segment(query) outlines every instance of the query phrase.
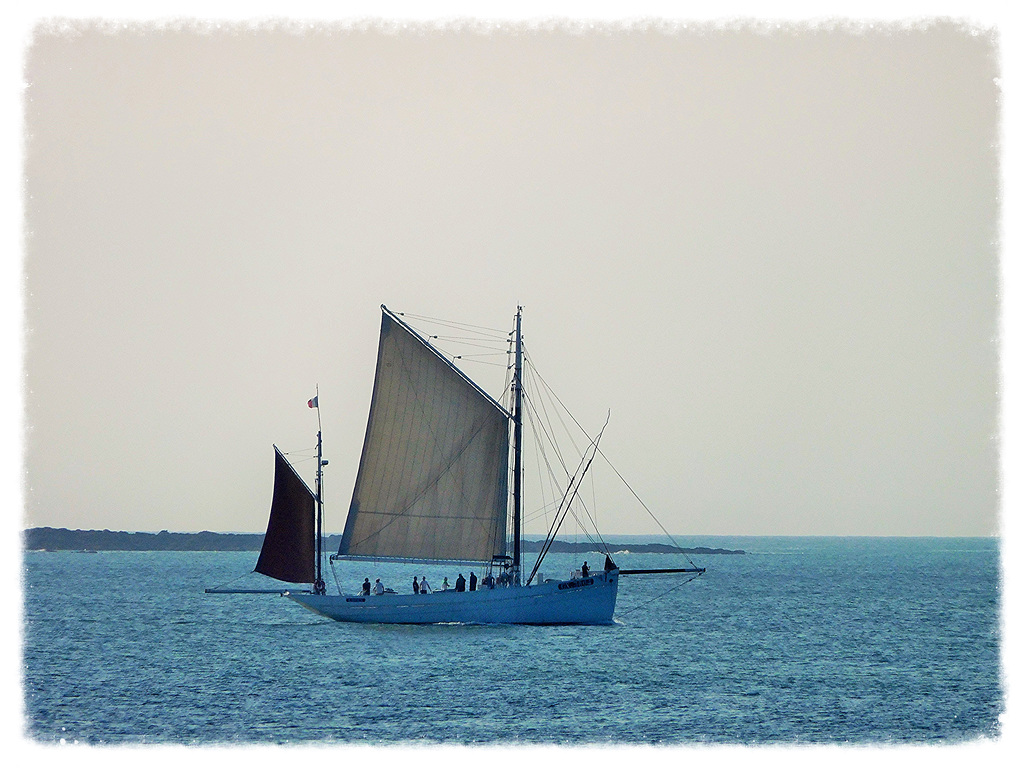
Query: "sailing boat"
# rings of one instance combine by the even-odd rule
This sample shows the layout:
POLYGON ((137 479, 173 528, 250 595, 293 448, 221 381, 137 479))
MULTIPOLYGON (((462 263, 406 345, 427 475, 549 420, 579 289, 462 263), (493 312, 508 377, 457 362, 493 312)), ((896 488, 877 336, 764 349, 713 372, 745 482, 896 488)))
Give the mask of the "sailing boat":
MULTIPOLYGON (((255 571, 282 581, 311 584, 313 588, 282 593, 314 613, 340 621, 386 623, 612 624, 620 575, 627 573, 704 573, 702 567, 621 571, 607 553, 603 570, 583 571, 566 580, 542 579, 538 570, 556 527, 527 577, 522 566, 523 385, 522 307, 517 308, 514 332, 514 373, 511 383, 511 410, 506 410, 409 325, 383 305, 375 382, 359 468, 339 551, 330 559, 417 563, 476 564, 488 573, 479 589, 425 592, 369 594, 368 581, 360 594, 328 595, 323 577, 322 431, 318 431, 316 489, 311 491, 277 447, 274 492, 267 532, 255 571), (511 537, 507 534, 509 478, 512 486, 511 537)), ((560 510, 568 508, 598 447, 595 440, 566 490, 560 510)), ((307 404, 318 408, 318 395, 307 404)))

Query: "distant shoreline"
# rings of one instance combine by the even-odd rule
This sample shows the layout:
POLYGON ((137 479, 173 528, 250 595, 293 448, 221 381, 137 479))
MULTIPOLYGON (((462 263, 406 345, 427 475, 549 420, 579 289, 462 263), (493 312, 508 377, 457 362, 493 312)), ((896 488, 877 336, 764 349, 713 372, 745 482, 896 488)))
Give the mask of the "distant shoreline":
MULTIPOLYGON (((264 534, 218 533, 207 531, 196 533, 172 533, 165 530, 157 533, 98 530, 77 530, 43 527, 24 530, 24 550, 67 551, 88 552, 97 551, 260 551, 264 534)), ((734 550, 704 547, 679 547, 658 543, 627 543, 605 542, 611 552, 673 554, 724 555, 745 554, 744 550, 734 550)), ((565 542, 556 539, 549 551, 556 553, 576 553, 599 552, 594 544, 565 542)), ((325 550, 335 552, 340 544, 341 535, 325 536, 325 550)), ((543 541, 523 540, 522 547, 525 552, 539 552, 543 541)))

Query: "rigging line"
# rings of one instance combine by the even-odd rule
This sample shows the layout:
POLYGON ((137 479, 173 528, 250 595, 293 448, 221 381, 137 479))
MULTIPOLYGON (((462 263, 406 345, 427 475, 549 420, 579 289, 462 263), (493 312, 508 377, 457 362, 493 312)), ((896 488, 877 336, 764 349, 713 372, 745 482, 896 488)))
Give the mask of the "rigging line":
MULTIPOLYGON (((588 507, 583 498, 577 495, 575 499, 582 506, 593 529, 598 538, 596 539, 591 535, 590 530, 571 505, 568 510, 573 516, 582 532, 589 542, 597 547, 599 551, 607 555, 610 555, 609 549, 603 538, 595 521, 591 515, 588 507)), ((577 494, 581 486, 577 486, 577 494)), ((583 477, 579 482, 582 484, 583 477)))
POLYGON ((477 364, 498 367, 504 367, 504 363, 498 363, 484 360, 468 359, 474 356, 463 356, 454 356, 452 360, 462 360, 467 363, 477 364))
MULTIPOLYGON (((554 492, 558 484, 543 443, 539 438, 545 437, 555 453, 566 477, 570 480, 569 489, 572 485, 572 478, 563 456, 559 448, 558 442, 554 439, 550 416, 547 415, 547 404, 543 396, 535 400, 526 391, 527 397, 527 412, 535 439, 535 444, 541 449, 537 452, 543 455, 548 471, 548 481, 554 492)), ((559 502, 560 513, 556 513, 551 525, 556 526, 555 531, 560 527, 566 516, 570 512, 588 540, 599 550, 607 554, 608 549, 601 536, 596 523, 585 501, 579 494, 579 485, 573 495, 573 501, 578 499, 599 539, 594 538, 589 528, 572 507, 572 500, 569 507, 563 510, 559 502)), ((529 365, 524 367, 532 389, 535 388, 542 396, 546 388, 537 386, 533 388, 535 368, 528 358, 529 365)), ((575 450, 579 453, 579 448, 563 419, 559 415, 559 420, 563 433, 567 435, 575 450)), ((554 494, 556 497, 560 495, 563 502, 569 492, 568 487, 564 494, 554 494)), ((587 450, 581 452, 585 456, 587 450)))
MULTIPOLYGON (((578 485, 570 498, 567 489, 568 502, 559 508, 563 510, 560 517, 556 514, 552 530, 546 538, 530 576, 527 582, 527 586, 531 582, 534 576, 538 572, 543 560, 548 553, 555 540, 555 537, 571 507, 575 494, 578 489, 578 485)), ((591 464, 588 462, 587 466, 584 470, 584 474, 591 464)), ((578 519, 573 511, 574 518, 578 519)))
POLYGON ((244 578, 250 576, 252 572, 243 574, 222 584, 218 585, 212 588, 219 590, 225 589, 239 581, 244 578))
POLYGON ((533 441, 533 449, 532 454, 536 463, 536 471, 538 480, 537 485, 543 503, 539 511, 535 510, 525 522, 531 522, 535 520, 542 514, 547 524, 547 515, 555 501, 548 501, 548 490, 552 491, 551 495, 555 496, 552 488, 553 482, 552 473, 545 452, 545 448, 538 438, 538 431, 534 426, 534 416, 532 408, 526 408, 525 410, 530 427, 529 433, 533 441), (548 465, 548 474, 544 473, 541 461, 548 465))
POLYGON ((477 360, 470 360, 469 358, 488 356, 501 356, 506 354, 502 352, 482 353, 473 353, 456 355, 447 349, 439 345, 431 344, 432 349, 440 353, 447 358, 454 364, 455 360, 467 359, 467 362, 474 362, 503 367, 505 363, 477 360))
MULTIPOLYGON (((683 549, 672 535, 666 530, 660 521, 648 507, 614 466, 605 454, 601 453, 602 456, 630 492, 658 525, 661 530, 678 549, 683 549)), ((682 553, 684 556, 693 567, 697 567, 691 558, 686 553, 682 553)))
POLYGON ((488 343, 480 343, 487 340, 478 337, 452 336, 436 334, 426 337, 429 338, 442 339, 448 341, 460 341, 464 342, 466 346, 472 346, 488 348, 494 348, 500 346, 505 346, 505 338, 500 339, 496 338, 492 341, 488 343))
MULTIPOLYGON (((551 467, 551 463, 548 459, 547 449, 545 445, 540 439, 541 430, 535 425, 534 409, 528 408, 524 410, 526 414, 526 418, 530 426, 530 433, 534 439, 534 444, 537 450, 538 462, 538 468, 540 471, 540 462, 543 458, 545 466, 548 468, 548 489, 552 490, 554 473, 551 467)), ((544 474, 539 471, 541 478, 544 479, 544 474)), ((542 483, 541 488, 543 494, 545 489, 542 483)), ((551 505, 546 503, 545 508, 551 505)))
POLYGON ((332 555, 329 559, 332 572, 337 590, 339 595, 343 594, 342 590, 341 581, 337 573, 334 556, 332 555))
POLYGON ((617 615, 624 616, 642 608, 644 608, 657 600, 661 599, 671 592, 684 586, 700 576, 702 574, 696 574, 677 584, 660 594, 642 604, 623 612, 617 612, 617 615))
MULTIPOLYGON (((582 529, 587 539, 598 548, 598 550, 608 554, 608 548, 600 532, 600 528, 591 512, 589 507, 582 496, 578 496, 578 501, 582 506, 587 518, 590 523, 589 527, 574 510, 572 513, 574 518, 582 529), (591 528, 593 529, 596 539, 590 533, 591 528)), ((566 473, 568 476, 568 469, 558 450, 558 444, 549 433, 546 438, 551 442, 566 473)), ((572 440, 572 436, 565 424, 564 420, 559 419, 564 433, 570 437, 570 441, 576 444, 572 440)), ((540 402, 543 407, 545 402, 541 398, 540 402)), ((591 478, 591 484, 593 488, 593 478, 591 478)), ((543 394, 544 389, 538 388, 543 394)), ((546 415, 546 405, 544 408, 546 415)))
MULTIPOLYGON (((570 510, 582 532, 589 542, 597 546, 599 550, 606 554, 609 554, 607 547, 604 542, 597 525, 591 514, 588 506, 580 493, 577 493, 575 504, 583 508, 586 515, 587 520, 585 521, 576 513, 576 505, 570 510)), ((577 538, 580 531, 577 531, 577 538)), ((583 490, 580 487, 578 491, 583 490)))
MULTIPOLYGON (((544 386, 541 390, 542 394, 546 394, 554 399, 565 413, 569 415, 578 428, 582 431, 587 440, 591 440, 589 435, 576 420, 568 409, 558 398, 554 393, 554 391, 547 383, 539 373, 531 358, 529 362, 534 375, 542 382, 544 386)), ((571 432, 566 425, 560 411, 554 410, 562 427, 562 428, 572 444, 575 451, 579 452, 580 448, 571 432)))
MULTIPOLYGON (((551 493, 552 501, 545 504, 545 508, 549 508, 554 505, 559 505, 564 494, 558 491, 559 485, 547 454, 547 449, 545 443, 541 442, 540 437, 542 433, 535 425, 535 409, 532 407, 525 409, 531 428, 530 432, 534 439, 534 444, 537 449, 536 453, 538 457, 538 473, 542 479, 546 476, 541 472, 540 462, 542 458, 547 471, 547 489, 551 493), (559 501, 555 501, 556 497, 559 501)), ((565 477, 569 478, 569 472, 562 461, 565 477)), ((555 449, 557 454, 557 446, 553 446, 555 449)))
POLYGON ((301 455, 305 452, 310 452, 310 455, 304 458, 314 458, 316 451, 316 446, 311 448, 299 449, 291 451, 280 451, 283 456, 301 455))
POLYGON ((586 458, 586 453, 581 458, 575 474, 570 479, 545 538, 545 542, 543 546, 536 565, 534 566, 534 570, 527 582, 527 585, 535 573, 541 561, 546 554, 552 543, 553 539, 565 516, 571 503, 571 492, 586 458))
POLYGON ((409 313, 399 312, 395 312, 400 316, 413 318, 420 321, 436 323, 442 325, 462 330, 477 329, 490 333, 499 334, 501 338, 505 338, 507 333, 505 330, 470 324, 441 318, 437 318, 409 313))
MULTIPOLYGON (((591 514, 588 506, 582 496, 576 497, 584 510, 597 537, 597 539, 590 533, 590 529, 575 511, 571 510, 574 518, 583 530, 585 537, 600 550, 606 554, 608 553, 607 547, 600 533, 598 525, 591 514)), ((557 483, 554 472, 550 464, 547 460, 547 454, 542 443, 538 439, 536 442, 540 449, 539 453, 543 453, 548 470, 549 484, 552 486, 553 496, 557 483)), ((549 433, 544 433, 555 452, 563 468, 565 475, 569 477, 569 471, 562 456, 559 451, 557 443, 549 433)), ((531 407, 527 411, 531 426, 534 424, 533 415, 536 409, 531 402, 531 407)), ((540 434, 541 430, 536 429, 530 430, 536 435, 540 434)), ((531 520, 536 519, 537 515, 534 515, 531 520)))
POLYGON ((528 522, 533 522, 542 516, 547 526, 553 525, 555 518, 549 518, 550 513, 556 515, 559 507, 564 496, 564 492, 560 490, 544 444, 539 439, 539 430, 532 427, 535 418, 532 408, 526 411, 529 418, 535 449, 534 453, 537 464, 538 486, 543 503, 539 510, 535 510, 528 518, 528 522))
POLYGON ((441 342, 458 342, 460 347, 473 347, 473 348, 490 350, 492 354, 499 355, 503 355, 507 354, 507 350, 501 348, 501 345, 494 343, 488 344, 463 341, 457 337, 452 337, 437 335, 424 335, 427 340, 435 340, 441 342))
MULTIPOLYGON (((537 428, 535 418, 541 416, 542 410, 546 413, 546 405, 542 397, 539 402, 542 408, 538 409, 534 403, 530 400, 526 410, 538 455, 543 457, 547 468, 547 480, 554 498, 560 498, 558 509, 562 510, 561 504, 569 492, 568 488, 563 493, 557 490, 559 484, 547 455, 544 442, 540 440, 540 436, 546 437, 562 466, 564 475, 570 480, 570 488, 572 478, 558 445, 550 432, 550 425, 545 426, 542 419, 540 423, 542 428, 537 428)), ((608 554, 608 547, 600 533, 598 526, 586 502, 579 493, 582 486, 578 486, 569 505, 559 514, 557 510, 550 524, 554 529, 556 534, 563 523, 568 514, 571 513, 578 526, 582 529, 587 540, 599 551, 608 554), (589 526, 577 513, 574 506, 576 500, 582 506, 590 522, 589 526), (597 538, 591 534, 592 527, 597 538)), ((546 518, 546 509, 550 507, 550 503, 527 519, 531 522, 544 513, 546 518)), ((553 543, 554 536, 551 536, 549 528, 549 535, 553 539, 547 545, 547 550, 543 549, 537 560, 542 560, 553 543)), ((569 433, 563 420, 561 425, 564 432, 569 433)), ((540 477, 544 478, 544 472, 539 472, 540 477)), ((544 392, 541 388, 537 387, 538 391, 544 392)), ((538 458, 538 471, 540 469, 538 458)))
POLYGON ((547 512, 550 510, 543 509, 529 516, 524 516, 523 521, 524 525, 531 523, 543 517, 546 523, 547 517, 547 512))
MULTIPOLYGON (((543 402, 535 402, 532 392, 524 391, 526 406, 525 410, 530 417, 530 422, 535 441, 547 455, 542 438, 546 439, 546 443, 552 447, 566 477, 570 474, 569 470, 559 452, 557 444, 550 432, 549 422, 543 409, 543 402)), ((550 462, 548 462, 549 473, 554 474, 550 467, 550 462)))
MULTIPOLYGON (((663 532, 677 548, 682 549, 674 538, 668 532, 654 514, 633 489, 602 450, 598 449, 598 452, 604 459, 630 492, 637 500, 643 508, 658 525, 663 532)), ((572 415, 546 382, 540 374, 535 371, 536 375, 542 380, 552 395, 566 411, 580 429, 586 435, 586 431, 572 415)), ((685 552, 684 557, 695 567, 697 567, 685 552)))
POLYGON ((483 364, 498 367, 505 367, 504 363, 491 360, 484 360, 479 358, 491 357, 496 356, 490 353, 464 353, 457 355, 451 355, 452 360, 463 360, 469 363, 483 364))
MULTIPOLYGON (((610 554, 601 534, 600 529, 594 517, 596 514, 596 507, 592 516, 590 509, 583 498, 581 496, 579 500, 588 519, 593 527, 597 540, 595 540, 586 526, 573 511, 573 514, 582 528, 585 535, 592 544, 599 545, 599 550, 606 554, 610 554)), ((594 492, 593 475, 590 478, 592 496, 596 506, 596 493, 594 492)))
POLYGON ((528 514, 534 518, 549 511, 554 504, 554 500, 553 502, 546 503, 542 506, 531 510, 528 514))
MULTIPOLYGON (((537 391, 536 405, 538 412, 543 414, 544 422, 550 425, 553 421, 548 413, 548 409, 544 397, 546 388, 538 384, 532 385, 540 380, 528 351, 524 350, 524 358, 528 366, 531 382, 532 389, 537 391)), ((572 435, 568 435, 570 443, 572 443, 575 452, 579 453, 579 449, 572 437, 572 435)), ((551 436, 550 439, 558 454, 557 448, 557 444, 551 436)), ((566 466, 566 474, 568 474, 568 469, 566 466)), ((563 467, 566 462, 562 461, 563 467)), ((564 431, 564 421, 562 424, 564 431)))
MULTIPOLYGON (((605 424, 592 443, 591 447, 592 449, 590 457, 582 471, 582 474, 579 475, 579 481, 565 505, 565 512, 562 513, 560 521, 554 531, 555 535, 570 508, 573 501, 579 490, 579 485, 582 481, 590 467, 597 452, 597 446, 609 421, 606 420, 605 424)), ((553 535, 546 547, 539 558, 527 582, 529 584, 539 568, 543 559, 553 542, 553 535)), ((574 476, 573 481, 577 478, 574 476)), ((586 458, 586 454, 584 454, 584 458, 586 458)), ((569 487, 573 487, 571 483, 569 487)))
MULTIPOLYGON (((310 456, 308 457, 300 457, 296 459, 289 461, 290 465, 294 467, 310 461, 315 460, 316 456, 310 456)), ((291 456, 291 454, 284 454, 287 456, 291 456)))
MULTIPOLYGON (((599 548, 607 554, 607 547, 599 531, 599 527, 591 514, 586 503, 581 496, 579 500, 598 538, 595 540, 583 520, 573 510, 573 517, 584 530, 586 536, 590 542, 596 545, 600 544, 599 548)), ((544 435, 551 444, 555 451, 557 457, 562 465, 566 475, 570 474, 568 468, 558 449, 557 443, 548 430, 550 428, 545 428, 544 435)), ((531 409, 527 411, 528 415, 537 409, 530 400, 531 409)), ((554 474, 549 465, 549 474, 553 481, 554 474)), ((568 434, 563 420, 562 422, 563 430, 568 434)), ((543 406, 543 399, 540 404, 543 406)))
MULTIPOLYGON (((236 583, 252 576, 256 571, 254 570, 247 573, 244 573, 239 576, 229 580, 229 581, 210 589, 220 590, 228 588, 236 583)), ((280 591, 286 591, 288 588, 282 585, 280 591)), ((257 583, 264 581, 263 577, 259 577, 257 583)), ((301 582, 288 582, 291 583, 303 583, 301 582)))
MULTIPOLYGON (((583 498, 576 496, 576 498, 582 506, 598 538, 596 539, 591 535, 590 530, 583 520, 576 513, 570 506, 566 511, 571 513, 578 524, 583 530, 584 534, 588 540, 606 554, 608 554, 608 549, 600 533, 596 522, 591 515, 588 506, 583 498)), ((553 486, 555 484, 554 473, 548 462, 548 472, 553 486)), ((562 512, 562 521, 565 517, 567 512, 562 512)), ((552 442, 553 447, 555 447, 557 452, 557 445, 552 442)), ((569 487, 571 487, 572 481, 570 477, 569 487)), ((558 517, 558 513, 556 510, 556 521, 558 517)), ((528 415, 533 411, 527 411, 528 415)), ((561 510, 561 504, 559 504, 559 510, 561 510)), ((552 526, 556 522, 553 519, 552 526)), ((566 473, 568 476, 568 471, 566 467, 566 473)), ((567 488, 565 493, 569 493, 567 488)), ((559 458, 561 462, 561 456, 559 458)), ((565 466, 563 461, 563 467, 565 466)))
MULTIPOLYGON (((597 545, 600 541, 600 548, 603 553, 609 554, 608 549, 600 533, 599 527, 591 514, 588 506, 583 498, 579 496, 579 501, 598 538, 597 541, 592 537, 587 527, 574 510, 572 513, 577 522, 583 529, 584 533, 591 543, 597 545)), ((598 436, 595 440, 599 440, 610 420, 610 411, 609 411, 605 424, 598 436)), ((577 495, 581 487, 577 486, 577 495)), ((581 478, 581 485, 583 479, 581 478)))
MULTIPOLYGON (((530 407, 537 411, 540 423, 544 429, 544 436, 552 448, 567 478, 570 474, 570 470, 563 456, 558 443, 554 436, 553 421, 548 412, 548 408, 544 396, 546 392, 546 387, 537 386, 536 390, 540 393, 538 398, 528 397, 530 407)), ((566 427, 563 419, 559 418, 559 422, 563 432, 567 437, 572 445, 575 454, 583 453, 573 437, 566 427)), ((536 372, 535 367, 530 365, 528 370, 532 382, 536 372)))
MULTIPOLYGON (((527 413, 532 415, 536 413, 538 417, 535 422, 531 415, 530 423, 534 428, 534 432, 539 443, 541 437, 545 438, 548 444, 553 450, 561 466, 566 477, 570 476, 570 471, 563 458, 553 437, 549 431, 549 427, 540 417, 541 413, 537 408, 531 396, 524 392, 525 398, 529 406, 527 413)), ((553 470, 548 462, 549 472, 554 476, 553 470)))

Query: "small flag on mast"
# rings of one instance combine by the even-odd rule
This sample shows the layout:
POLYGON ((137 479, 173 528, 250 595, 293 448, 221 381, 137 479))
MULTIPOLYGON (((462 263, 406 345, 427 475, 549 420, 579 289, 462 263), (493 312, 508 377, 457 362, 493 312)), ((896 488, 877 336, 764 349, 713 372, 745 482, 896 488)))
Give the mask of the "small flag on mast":
POLYGON ((307 404, 309 408, 318 408, 318 396, 316 396, 308 401, 307 404))

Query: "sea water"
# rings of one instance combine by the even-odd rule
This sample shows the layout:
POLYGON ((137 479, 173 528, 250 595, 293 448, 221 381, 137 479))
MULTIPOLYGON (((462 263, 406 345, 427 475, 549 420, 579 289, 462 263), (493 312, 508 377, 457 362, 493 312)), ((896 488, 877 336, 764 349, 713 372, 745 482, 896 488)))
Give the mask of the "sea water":
MULTIPOLYGON (((277 595, 210 595, 203 588, 235 583, 254 566, 256 553, 180 552, 29 552, 24 555, 24 689, 27 738, 40 742, 104 744, 413 743, 478 744, 803 744, 949 743, 998 736, 1001 711, 999 541, 975 538, 815 538, 689 537, 686 544, 745 549, 748 554, 693 556, 708 573, 687 583, 681 576, 623 576, 612 626, 395 626, 342 624, 321 618, 277 595)), ((355 592, 364 577, 410 592, 412 576, 426 574, 435 589, 468 569, 345 563, 341 587, 355 592)), ((614 557, 622 568, 680 567, 685 557, 622 553, 614 557)), ((585 557, 551 554, 543 565, 546 578, 567 578, 585 557)), ((603 556, 591 554, 590 567, 602 567, 603 556)))

